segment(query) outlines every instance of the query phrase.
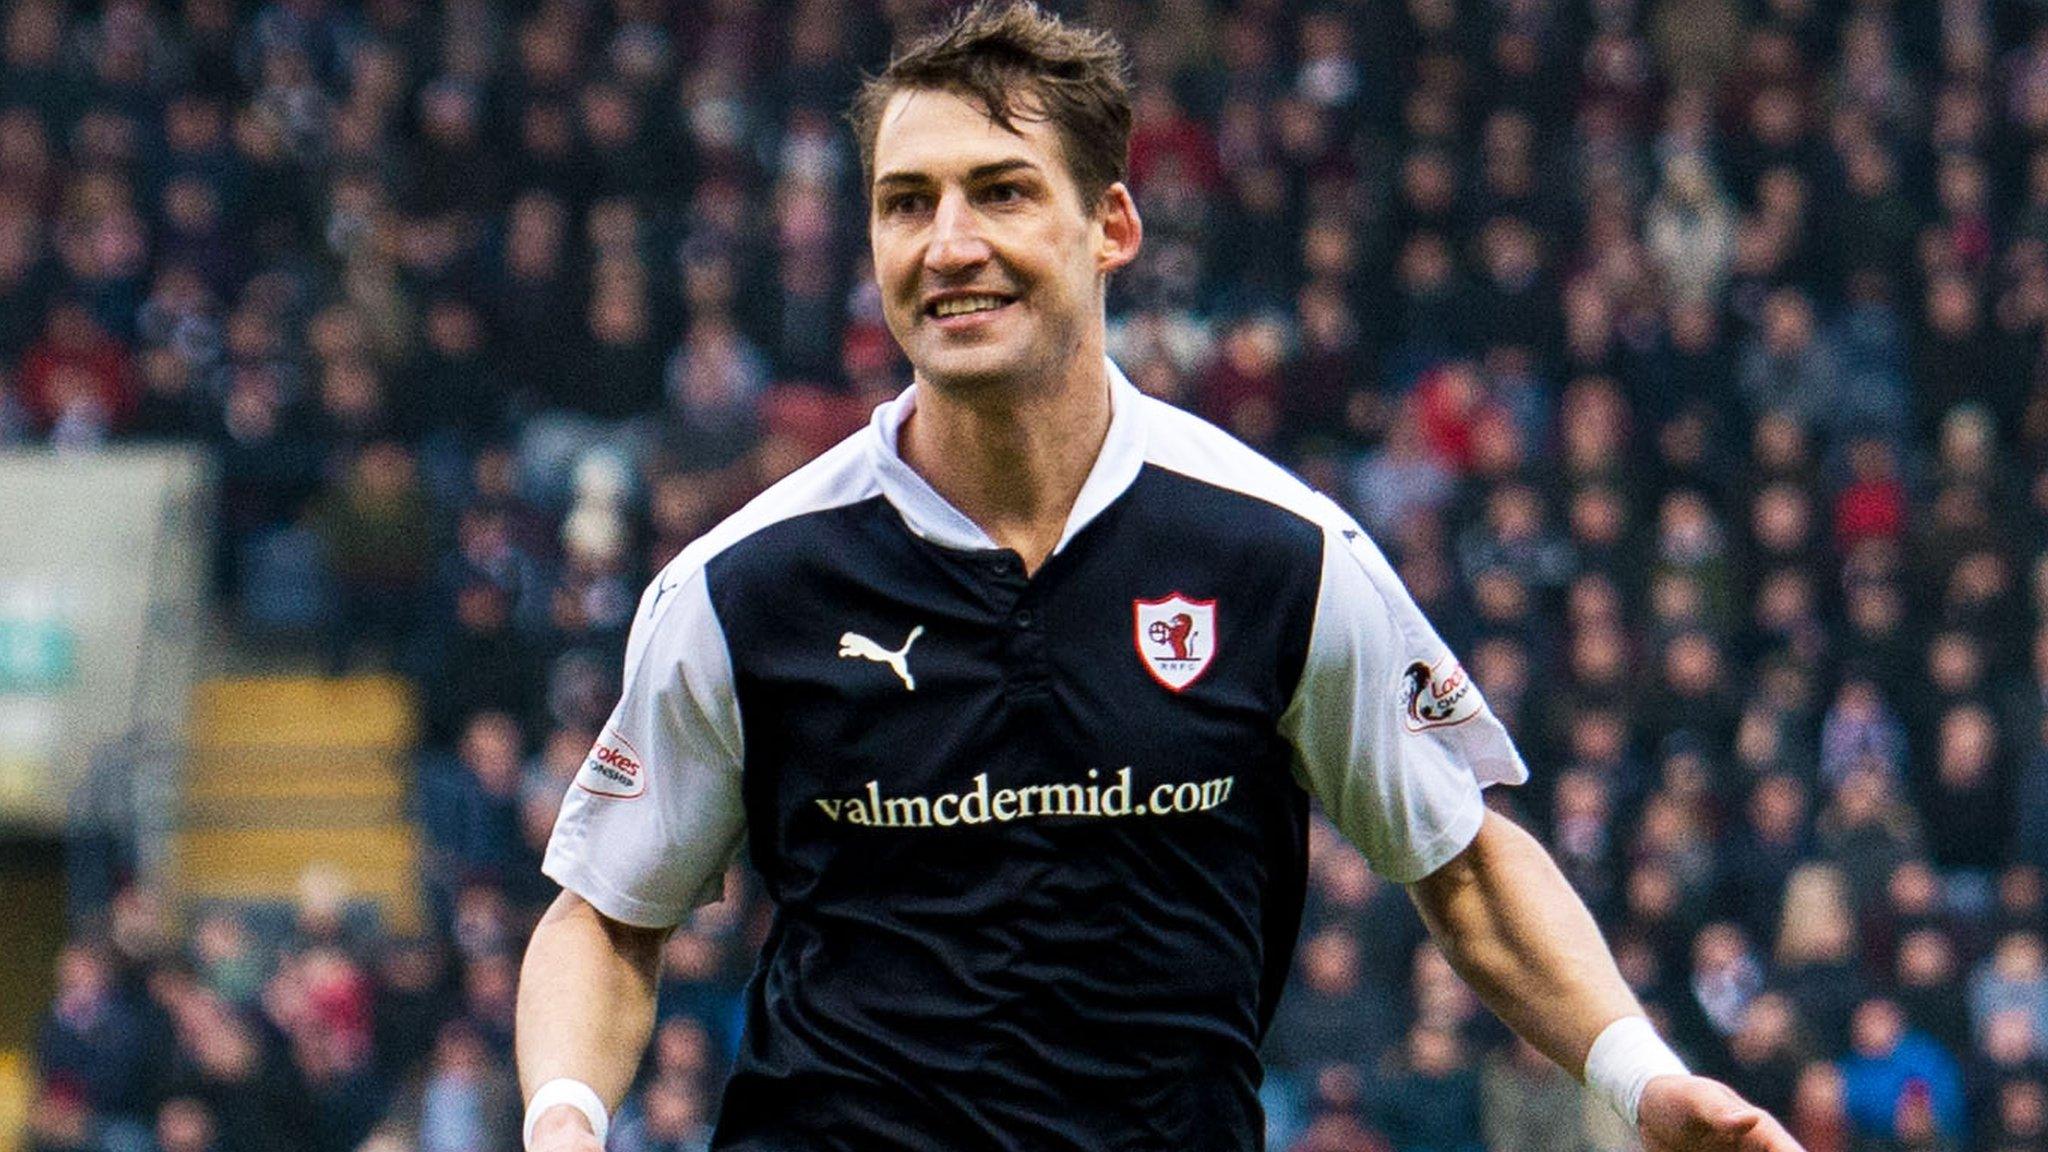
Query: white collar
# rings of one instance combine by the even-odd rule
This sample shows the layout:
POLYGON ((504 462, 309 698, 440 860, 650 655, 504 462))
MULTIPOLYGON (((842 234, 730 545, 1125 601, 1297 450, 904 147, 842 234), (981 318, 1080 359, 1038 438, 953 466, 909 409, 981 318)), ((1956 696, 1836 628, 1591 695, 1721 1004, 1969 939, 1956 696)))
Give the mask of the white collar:
MULTIPOLYGON (((900 430, 914 409, 918 388, 913 384, 892 400, 876 407, 867 433, 868 451, 880 488, 914 534, 941 546, 961 550, 988 550, 1001 548, 981 527, 947 501, 901 458, 898 439, 900 430)), ((1110 384, 1112 419, 1104 442, 1071 511, 1054 553, 1061 551, 1069 541, 1129 488, 1142 468, 1145 457, 1145 427, 1141 408, 1144 398, 1114 363, 1105 358, 1110 384)))

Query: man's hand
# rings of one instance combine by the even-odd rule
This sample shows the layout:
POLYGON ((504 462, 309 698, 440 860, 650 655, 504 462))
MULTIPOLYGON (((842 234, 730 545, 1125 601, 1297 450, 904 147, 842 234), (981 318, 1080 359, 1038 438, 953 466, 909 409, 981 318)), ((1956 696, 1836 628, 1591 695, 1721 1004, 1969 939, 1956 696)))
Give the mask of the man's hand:
POLYGON ((1662 1076, 1648 1081, 1638 1106, 1638 1126, 1648 1152, 1804 1152, 1801 1147, 1775 1119, 1721 1083, 1701 1076, 1662 1076))
POLYGON ((574 1107, 564 1104, 558 1104, 540 1115, 535 1122, 530 1152, 604 1152, 590 1125, 590 1121, 574 1107))

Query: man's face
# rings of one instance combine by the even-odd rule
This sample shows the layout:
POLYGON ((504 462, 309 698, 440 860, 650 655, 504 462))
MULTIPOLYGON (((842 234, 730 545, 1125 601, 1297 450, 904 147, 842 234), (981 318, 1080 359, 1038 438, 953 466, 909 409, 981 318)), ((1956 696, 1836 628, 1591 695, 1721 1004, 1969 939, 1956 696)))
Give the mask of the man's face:
POLYGON ((1051 380, 1101 348, 1102 278, 1136 254, 1137 216, 1122 185, 1113 186, 1099 205, 1083 205, 1067 166, 1057 132, 1050 123, 1018 116, 1015 134, 999 126, 975 102, 945 91, 909 90, 893 96, 881 116, 875 146, 870 228, 875 267, 888 325, 923 382, 942 388, 977 390, 1006 382, 1051 380))

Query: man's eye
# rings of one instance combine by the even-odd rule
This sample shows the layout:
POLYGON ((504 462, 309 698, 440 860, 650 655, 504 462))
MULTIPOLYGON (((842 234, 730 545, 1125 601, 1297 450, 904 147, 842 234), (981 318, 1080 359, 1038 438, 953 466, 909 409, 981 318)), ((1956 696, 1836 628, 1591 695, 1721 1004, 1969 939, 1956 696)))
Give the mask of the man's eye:
POLYGON ((883 207, 886 215, 903 215, 922 211, 929 199, 921 194, 902 194, 886 198, 883 207))
POLYGON ((999 183, 989 186, 984 193, 984 198, 993 203, 1009 203, 1023 198, 1023 190, 1020 185, 1013 183, 999 183))

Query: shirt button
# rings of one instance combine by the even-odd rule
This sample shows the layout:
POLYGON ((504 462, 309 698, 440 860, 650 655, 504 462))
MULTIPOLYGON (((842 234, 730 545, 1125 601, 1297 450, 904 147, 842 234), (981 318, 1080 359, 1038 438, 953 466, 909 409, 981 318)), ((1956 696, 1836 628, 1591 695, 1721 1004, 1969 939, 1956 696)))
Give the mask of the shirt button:
POLYGON ((1034 613, 1030 610, 1026 609, 1018 611, 1015 615, 1016 625, 1021 629, 1028 629, 1034 624, 1035 618, 1034 613))

